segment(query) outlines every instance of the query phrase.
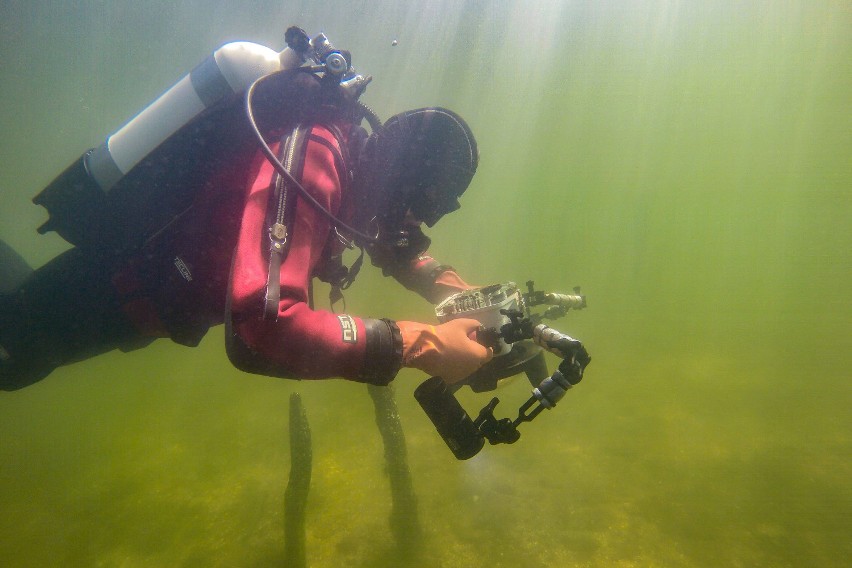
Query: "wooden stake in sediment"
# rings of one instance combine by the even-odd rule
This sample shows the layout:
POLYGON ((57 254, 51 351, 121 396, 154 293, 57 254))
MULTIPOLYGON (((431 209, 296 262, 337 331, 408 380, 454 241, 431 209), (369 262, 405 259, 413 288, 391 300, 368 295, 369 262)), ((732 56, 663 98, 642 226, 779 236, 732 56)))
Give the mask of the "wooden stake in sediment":
POLYGON ((407 450, 403 431, 394 396, 393 386, 385 386, 367 385, 374 404, 377 424, 383 439, 385 456, 392 497, 392 509, 390 517, 390 526, 398 545, 405 548, 415 547, 421 537, 421 528, 418 515, 417 501, 413 488, 412 480, 407 460, 407 450))
POLYGON ((285 547, 286 567, 291 568, 306 568, 305 514, 312 472, 312 457, 311 434, 305 409, 298 393, 293 393, 290 398, 289 417, 289 429, 291 465, 288 483, 285 493, 285 547))

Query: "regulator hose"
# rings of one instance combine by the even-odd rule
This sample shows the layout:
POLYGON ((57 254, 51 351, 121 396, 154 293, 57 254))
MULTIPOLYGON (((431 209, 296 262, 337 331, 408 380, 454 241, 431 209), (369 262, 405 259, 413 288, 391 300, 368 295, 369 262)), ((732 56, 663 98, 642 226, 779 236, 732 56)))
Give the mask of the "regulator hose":
MULTIPOLYGON (((277 172, 282 176, 318 211, 331 221, 332 225, 370 243, 378 242, 378 237, 369 235, 352 227, 334 215, 315 199, 286 169, 266 142, 259 128, 255 119, 253 105, 253 98, 256 87, 266 79, 274 75, 275 73, 261 77, 253 82, 247 91, 246 98, 246 111, 249 123, 256 137, 262 152, 277 172)), ((360 106, 368 111, 367 115, 376 116, 365 105, 360 106)), ((368 119, 372 127, 373 121, 368 119)))

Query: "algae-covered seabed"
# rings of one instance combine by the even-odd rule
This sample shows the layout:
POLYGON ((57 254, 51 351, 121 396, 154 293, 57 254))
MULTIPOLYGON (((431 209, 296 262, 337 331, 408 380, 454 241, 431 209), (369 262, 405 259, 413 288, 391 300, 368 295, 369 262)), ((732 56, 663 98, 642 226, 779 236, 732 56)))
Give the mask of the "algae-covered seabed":
MULTIPOLYGON (((282 28, 295 22, 352 50, 357 68, 376 77, 365 99, 381 115, 431 103, 452 107, 468 119, 481 145, 481 167, 461 209, 432 231, 434 254, 478 284, 534 278, 541 289, 566 291, 581 283, 590 307, 556 325, 585 341, 594 358, 585 381, 552 410, 526 426, 516 446, 489 447, 469 462, 456 463, 410 395, 423 375, 405 370, 395 382, 424 533, 421 548, 402 553, 394 548, 388 524, 390 493, 370 398, 364 386, 338 381, 296 383, 241 374, 228 365, 218 328, 194 351, 163 341, 141 352, 108 355, 60 370, 35 387, 0 397, 0 566, 274 566, 283 563, 283 497, 289 469, 287 414, 289 394, 301 392, 313 433, 314 471, 307 515, 307 550, 310 566, 843 566, 849 561, 852 518, 850 351, 850 55, 851 5, 846 1, 782 2, 444 2, 227 3, 223 2, 3 3, 0 12, 2 124, 0 236, 37 266, 64 248, 59 237, 34 234, 45 215, 28 199, 85 149, 98 143, 221 43, 242 38, 280 48, 282 28)), ((430 307, 367 268, 347 297, 352 314, 410 319, 428 319, 430 307)), ((499 417, 514 413, 529 391, 520 379, 500 390, 499 417)), ((465 392, 461 399, 472 413, 489 398, 465 392)))

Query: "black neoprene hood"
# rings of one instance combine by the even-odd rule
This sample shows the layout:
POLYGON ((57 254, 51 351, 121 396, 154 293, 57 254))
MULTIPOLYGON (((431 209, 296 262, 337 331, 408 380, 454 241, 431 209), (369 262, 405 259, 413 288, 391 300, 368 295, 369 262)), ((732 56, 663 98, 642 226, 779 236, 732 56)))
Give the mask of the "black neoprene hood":
POLYGON ((383 227, 398 227, 409 210, 420 220, 431 226, 445 214, 458 208, 458 199, 468 187, 477 168, 479 157, 476 142, 469 127, 461 117, 450 110, 438 107, 430 107, 403 112, 390 118, 379 132, 373 134, 367 148, 366 176, 368 205, 383 227))

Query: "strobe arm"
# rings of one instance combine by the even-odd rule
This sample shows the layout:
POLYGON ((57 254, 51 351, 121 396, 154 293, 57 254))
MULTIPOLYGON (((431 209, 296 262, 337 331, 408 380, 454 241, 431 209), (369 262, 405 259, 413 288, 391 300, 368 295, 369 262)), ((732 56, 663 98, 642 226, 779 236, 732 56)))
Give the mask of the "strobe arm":
POLYGON ((582 377, 582 369, 576 363, 565 359, 551 377, 546 378, 539 386, 533 389, 532 396, 520 407, 518 417, 512 424, 516 426, 521 423, 531 421, 545 409, 552 409, 561 400, 565 393, 580 381, 582 377), (539 404, 533 408, 536 403, 539 404))
MULTIPOLYGON (((474 424, 490 444, 513 443, 519 439, 520 435, 517 428, 522 422, 530 422, 544 410, 554 408, 567 391, 582 380, 584 369, 592 359, 581 342, 546 325, 539 324, 524 338, 532 338, 534 342, 546 350, 560 357, 562 361, 556 371, 533 389, 532 395, 519 409, 517 418, 513 421, 507 418, 496 419, 493 412, 499 401, 495 396, 480 412, 474 424)), ((507 314, 513 321, 505 327, 520 323, 522 328, 528 328, 528 320, 524 321, 519 318, 512 318, 513 314, 507 314)), ((525 335, 522 331, 519 335, 525 335)))

